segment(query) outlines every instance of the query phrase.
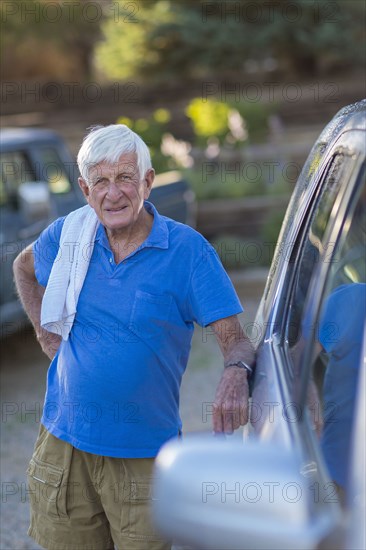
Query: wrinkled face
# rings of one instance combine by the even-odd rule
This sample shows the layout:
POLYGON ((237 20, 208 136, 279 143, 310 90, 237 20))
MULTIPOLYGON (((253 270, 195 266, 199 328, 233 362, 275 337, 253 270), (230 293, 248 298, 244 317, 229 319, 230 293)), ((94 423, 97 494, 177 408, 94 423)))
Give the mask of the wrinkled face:
POLYGON ((99 219, 110 234, 116 233, 137 227, 143 216, 143 201, 149 197, 154 177, 154 169, 148 170, 144 178, 140 178, 137 163, 137 159, 134 153, 122 154, 117 163, 113 164, 104 161, 96 165, 89 170, 88 183, 83 178, 79 178, 79 184, 89 204, 95 211, 99 219))

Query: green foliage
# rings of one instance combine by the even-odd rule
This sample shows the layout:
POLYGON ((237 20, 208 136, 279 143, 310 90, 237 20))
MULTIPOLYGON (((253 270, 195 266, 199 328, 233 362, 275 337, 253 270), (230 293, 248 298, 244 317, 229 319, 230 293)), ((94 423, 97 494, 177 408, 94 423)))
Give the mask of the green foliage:
POLYGON ((103 23, 102 28, 104 38, 97 46, 95 52, 95 60, 98 70, 111 79, 126 79, 148 74, 151 76, 159 60, 159 49, 167 47, 165 36, 157 37, 153 40, 154 29, 165 25, 174 19, 174 13, 171 9, 170 2, 166 0, 154 1, 149 0, 130 2, 119 0, 114 2, 114 9, 109 18, 103 23))
MULTIPOLYGON (((339 2, 298 0, 289 3, 285 0, 279 0, 272 3, 267 0, 241 0, 234 2, 214 1, 210 2, 202 1, 193 2, 177 0, 145 0, 132 3, 137 8, 134 17, 135 23, 129 22, 129 13, 117 19, 111 15, 103 27, 105 39, 97 49, 98 66, 110 78, 133 78, 137 76, 147 79, 165 80, 184 77, 203 78, 208 75, 242 72, 246 60, 251 59, 261 63, 270 56, 278 62, 281 69, 289 74, 316 75, 325 68, 347 63, 354 66, 365 59, 364 48, 359 47, 365 38, 363 22, 365 13, 365 2, 351 0, 339 2)), ((131 10, 130 4, 120 0, 120 12, 131 10)))
MULTIPOLYGON (((266 183, 262 175, 265 171, 259 172, 259 177, 253 177, 249 180, 245 180, 241 173, 228 173, 220 171, 220 165, 218 162, 217 167, 217 171, 212 175, 207 176, 207 167, 203 164, 201 169, 186 170, 184 173, 186 178, 190 183, 195 193, 198 200, 222 198, 237 198, 247 196, 254 196, 261 195, 266 193, 266 183)), ((214 163, 210 163, 210 170, 215 171, 214 163)))
POLYGON ((63 67, 77 66, 78 76, 90 79, 96 67, 98 74, 113 80, 141 78, 149 82, 188 78, 202 79, 217 75, 242 75, 247 60, 254 60, 261 65, 270 57, 277 62, 282 73, 315 76, 324 73, 324 69, 352 67, 365 62, 365 3, 361 0, 331 2, 327 0, 279 0, 272 2, 265 0, 238 0, 234 2, 197 0, 136 0, 130 3, 123 0, 104 0, 100 2, 77 2, 57 0, 8 0, 0 3, 2 23, 2 47, 4 51, 5 69, 15 74, 17 62, 23 67, 25 57, 32 56, 34 50, 39 57, 41 74, 42 57, 48 55, 47 48, 56 49, 63 59, 57 58, 52 70, 63 78, 63 67), (98 41, 94 58, 93 49, 98 41))
POLYGON ((269 128, 268 125, 268 120, 271 113, 275 111, 275 104, 266 104, 262 102, 249 102, 241 101, 232 105, 239 112, 243 119, 244 119, 248 135, 248 142, 263 142, 268 135, 269 128))
POLYGON ((73 70, 81 80, 90 78, 92 73, 92 62, 94 46, 100 36, 100 26, 104 16, 103 4, 98 7, 98 12, 87 16, 82 2, 69 2, 42 0, 12 0, 12 2, 0 2, 2 24, 1 43, 5 65, 4 70, 9 71, 12 76, 16 74, 16 65, 19 64, 19 78, 29 77, 50 76, 59 80, 68 76, 67 71, 73 70), (37 57, 29 74, 22 74, 22 69, 27 71, 24 60, 31 61, 33 56, 37 57), (48 65, 45 73, 41 72, 44 68, 43 59, 47 60, 48 65), (53 68, 48 61, 50 51, 53 57, 53 68))
POLYGON ((167 115, 166 121, 160 122, 159 119, 159 115, 156 110, 149 118, 140 118, 133 120, 130 118, 122 116, 117 121, 118 124, 124 124, 130 128, 140 136, 145 142, 149 148, 156 149, 160 147, 162 137, 166 129, 166 125, 169 119, 169 111, 166 111, 167 115))
POLYGON ((218 101, 210 100, 202 101, 202 98, 194 98, 188 105, 186 109, 186 114, 191 120, 194 132, 198 139, 203 145, 207 145, 207 139, 211 137, 217 137, 222 142, 224 137, 228 134, 229 130, 228 123, 228 119, 230 108, 228 104, 218 101))
POLYGON ((365 33, 360 17, 364 19, 366 7, 356 0, 337 2, 329 2, 325 0, 318 0, 314 3, 307 0, 298 0, 291 2, 291 6, 286 6, 288 0, 281 0, 273 5, 270 25, 262 25, 257 38, 257 45, 261 48, 270 48, 273 56, 290 72, 297 75, 318 75, 325 67, 330 69, 335 65, 348 63, 353 66, 365 59, 364 52, 355 46, 355 39, 365 38, 365 33))
POLYGON ((268 118, 274 107, 268 104, 258 103, 252 103, 243 101, 239 102, 226 102, 210 99, 194 98, 189 103, 185 111, 186 114, 191 121, 196 140, 198 146, 205 147, 211 138, 213 138, 222 145, 233 146, 242 146, 242 142, 259 142, 264 141, 268 134, 268 118))
MULTIPOLYGON (((280 175, 277 177, 276 171, 269 171, 269 165, 273 166, 273 162, 264 160, 260 162, 248 164, 243 170, 243 163, 211 161, 202 164, 191 169, 183 170, 184 176, 190 183, 195 193, 198 200, 203 200, 225 198, 235 198, 268 195, 266 196, 286 195, 290 196, 294 187, 280 175), (269 181, 269 176, 275 176, 274 181, 269 181), (238 170, 235 170, 237 164, 238 170)), ((271 224, 269 224, 268 235, 272 236, 271 224)), ((276 224, 276 220, 272 223, 276 224)))

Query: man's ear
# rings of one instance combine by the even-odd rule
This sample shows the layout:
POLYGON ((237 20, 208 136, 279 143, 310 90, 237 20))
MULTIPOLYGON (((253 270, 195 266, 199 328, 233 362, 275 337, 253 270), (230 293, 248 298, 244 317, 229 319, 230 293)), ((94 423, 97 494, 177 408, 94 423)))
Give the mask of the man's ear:
POLYGON ((144 180, 144 185, 145 183, 144 190, 144 200, 148 199, 149 196, 151 191, 155 176, 155 170, 151 168, 146 172, 144 180))
POLYGON ((84 196, 89 203, 90 189, 85 180, 81 177, 78 178, 78 183, 81 190, 84 196))

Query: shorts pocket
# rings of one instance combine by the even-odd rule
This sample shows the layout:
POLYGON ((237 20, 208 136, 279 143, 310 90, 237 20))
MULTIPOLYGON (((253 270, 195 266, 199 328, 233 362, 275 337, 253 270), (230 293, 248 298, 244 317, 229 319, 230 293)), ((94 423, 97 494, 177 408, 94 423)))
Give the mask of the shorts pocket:
POLYGON ((39 514, 62 520, 68 518, 66 507, 66 487, 64 483, 64 470, 49 463, 40 460, 33 456, 30 462, 27 470, 30 501, 32 509, 39 514))
POLYGON ((173 299, 171 295, 155 295, 141 290, 137 290, 130 317, 129 329, 144 340, 149 339, 163 338, 169 328, 171 319, 171 312, 173 299))
POLYGON ((137 540, 159 540, 160 536, 153 526, 151 518, 152 490, 152 479, 151 483, 147 480, 131 480, 124 484, 124 490, 122 506, 121 521, 121 531, 130 538, 137 540))

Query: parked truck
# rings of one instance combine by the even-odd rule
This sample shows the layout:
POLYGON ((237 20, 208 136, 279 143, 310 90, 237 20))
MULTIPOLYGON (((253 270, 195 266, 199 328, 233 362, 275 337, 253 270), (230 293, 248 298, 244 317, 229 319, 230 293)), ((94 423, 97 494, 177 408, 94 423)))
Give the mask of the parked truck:
MULTIPOLYGON (((51 130, 28 128, 1 129, 0 137, 1 171, 0 180, 0 252, 1 256, 0 305, 1 337, 5 336, 19 329, 25 321, 25 315, 17 297, 13 280, 12 264, 16 256, 34 240, 54 220, 85 204, 85 200, 79 188, 77 181, 79 174, 77 165, 62 138, 51 130)), ((181 222, 195 226, 195 197, 187 182, 181 176, 179 172, 169 172, 157 175, 149 200, 154 203, 160 213, 181 222)))

